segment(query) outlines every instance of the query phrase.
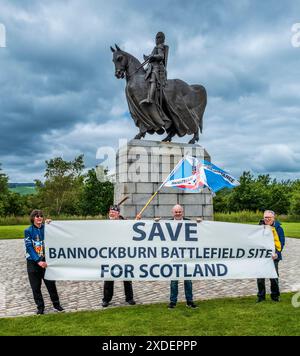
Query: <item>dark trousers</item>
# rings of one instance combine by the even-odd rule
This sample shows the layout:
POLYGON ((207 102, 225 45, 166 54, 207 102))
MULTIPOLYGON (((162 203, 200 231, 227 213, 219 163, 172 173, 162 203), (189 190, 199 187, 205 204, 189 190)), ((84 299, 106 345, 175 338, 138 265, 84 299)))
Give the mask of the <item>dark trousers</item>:
MULTIPOLYGON (((277 299, 280 295, 279 285, 279 281, 277 277, 276 279, 270 279, 271 298, 273 299, 277 299)), ((258 294, 257 292, 257 294, 258 298, 265 299, 266 294, 265 279, 257 279, 258 294)), ((279 277, 278 268, 279 260, 274 260, 274 263, 277 274, 279 277)))
POLYGON ((30 284, 32 289, 34 300, 36 304, 38 309, 44 309, 44 302, 41 290, 42 279, 43 280, 49 293, 53 306, 59 305, 59 299, 56 287, 55 281, 52 281, 44 279, 45 269, 40 267, 36 262, 32 261, 27 261, 27 270, 30 284))
MULTIPOLYGON (((173 280, 175 281, 171 281, 170 286, 170 300, 171 302, 176 304, 177 303, 178 291, 178 280, 173 280)), ((192 286, 192 281, 190 280, 184 280, 184 288, 186 300, 187 302, 191 302, 193 301, 192 286)))
MULTIPOLYGON (((110 302, 113 296, 114 286, 114 281, 105 281, 104 284, 104 291, 103 302, 110 302)), ((124 281, 124 290, 126 299, 126 303, 127 302, 133 299, 133 293, 132 282, 130 281, 124 281)))

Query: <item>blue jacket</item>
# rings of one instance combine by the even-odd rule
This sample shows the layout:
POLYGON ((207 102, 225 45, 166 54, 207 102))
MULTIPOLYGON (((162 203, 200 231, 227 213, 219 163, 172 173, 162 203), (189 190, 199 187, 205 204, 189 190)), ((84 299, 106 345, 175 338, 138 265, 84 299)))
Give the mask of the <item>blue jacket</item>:
POLYGON ((37 228, 36 226, 32 225, 24 231, 24 239, 26 251, 26 256, 27 260, 32 261, 38 262, 46 260, 45 259, 44 237, 44 228, 45 230, 44 224, 40 227, 42 228, 37 228))
POLYGON ((281 253, 284 247, 285 243, 285 236, 283 228, 281 227, 281 223, 279 221, 275 220, 274 225, 273 225, 275 228, 279 238, 281 245, 281 251, 277 251, 276 249, 276 253, 278 256, 278 260, 282 260, 282 253, 281 253))
MULTIPOLYGON (((281 224, 279 221, 275 220, 274 224, 271 226, 274 227, 277 233, 281 246, 281 251, 278 251, 276 248, 276 251, 275 251, 278 256, 277 260, 282 260, 282 253, 281 253, 284 247, 285 243, 285 236, 283 228, 282 229, 281 224)), ((259 225, 265 225, 264 221, 262 218, 259 223, 259 225)))

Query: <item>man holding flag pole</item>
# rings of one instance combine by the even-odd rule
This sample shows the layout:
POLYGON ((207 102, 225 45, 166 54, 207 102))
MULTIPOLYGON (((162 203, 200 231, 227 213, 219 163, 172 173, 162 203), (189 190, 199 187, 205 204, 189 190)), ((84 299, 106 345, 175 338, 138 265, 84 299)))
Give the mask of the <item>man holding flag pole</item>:
MULTIPOLYGON (((226 187, 231 189, 240 183, 233 177, 226 172, 211 163, 204 160, 200 161, 195 157, 187 156, 182 158, 171 172, 147 202, 140 212, 137 214, 136 219, 140 221, 143 213, 160 190, 165 186, 185 190, 189 190, 195 192, 199 192, 206 187, 211 191, 213 195, 219 190, 226 187)), ((187 307, 193 308, 197 308, 197 305, 193 302, 192 285, 192 280, 184 280, 184 287, 187 307)), ((178 294, 178 280, 172 280, 170 286, 170 302, 167 308, 172 309, 176 307, 178 294)), ((172 210, 173 220, 177 221, 184 220, 188 220, 184 217, 182 205, 176 204, 172 210)))
MULTIPOLYGON (((186 300, 186 306, 190 308, 194 309, 198 308, 196 304, 193 301, 192 285, 192 281, 190 280, 184 280, 184 288, 186 300)), ((168 306, 169 309, 172 309, 176 307, 178 294, 178 280, 172 280, 170 284, 170 302, 168 306)), ((178 204, 176 204, 172 209, 173 220, 177 221, 188 220, 190 220, 184 217, 184 211, 182 206, 178 204)))

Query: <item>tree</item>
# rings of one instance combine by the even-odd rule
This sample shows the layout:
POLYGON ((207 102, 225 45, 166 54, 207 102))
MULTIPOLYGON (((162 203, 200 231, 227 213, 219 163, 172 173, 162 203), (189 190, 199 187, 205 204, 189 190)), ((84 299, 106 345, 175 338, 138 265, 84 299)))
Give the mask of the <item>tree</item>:
POLYGON ((32 210, 34 209, 43 208, 43 204, 41 195, 37 194, 32 194, 24 196, 25 201, 24 204, 25 215, 29 215, 32 210))
POLYGON ((290 206, 291 194, 291 190, 289 184, 284 182, 280 183, 276 183, 276 179, 271 186, 269 188, 270 193, 269 204, 269 208, 278 214, 287 214, 289 210, 290 206))
POLYGON ((22 216, 28 214, 28 210, 26 208, 26 197, 21 195, 21 194, 13 192, 9 192, 7 196, 5 210, 4 214, 7 216, 8 215, 22 216))
MULTIPOLYGON (((110 205, 113 203, 113 196, 114 188, 112 183, 108 181, 99 181, 96 173, 95 169, 90 169, 88 172, 85 180, 81 198, 81 209, 83 215, 106 215, 110 205)), ((107 174, 107 171, 104 171, 105 175, 107 174)))
POLYGON ((229 202, 230 196, 232 192, 231 190, 226 188, 219 191, 217 193, 213 200, 214 210, 216 212, 229 212, 229 202))
POLYGON ((226 212, 248 210, 253 211, 270 209, 279 214, 285 214, 289 211, 291 188, 292 183, 289 181, 278 183, 275 178, 273 181, 269 175, 260 175, 256 178, 249 172, 244 172, 240 178, 240 185, 232 190, 226 190, 219 192, 214 200, 215 207, 215 211, 226 212))
POLYGON ((0 195, 4 195, 8 194, 9 191, 8 186, 8 178, 6 174, 2 172, 1 163, 0 164, 0 195))
POLYGON ((292 193, 291 191, 291 196, 289 213, 290 213, 293 215, 300 215, 300 180, 297 180, 292 183, 291 187, 292 193))
POLYGON ((79 213, 79 201, 83 185, 84 176, 82 175, 82 171, 84 168, 83 155, 80 155, 72 161, 64 161, 60 156, 45 162, 46 166, 45 177, 46 179, 44 184, 37 180, 36 183, 38 194, 46 211, 51 214, 58 215, 62 213, 71 214, 75 214, 79 213))
POLYGON ((8 196, 9 192, 8 185, 8 178, 6 174, 2 172, 1 163, 0 164, 0 216, 1 216, 5 215, 7 204, 8 196))
POLYGON ((290 210, 289 212, 293 215, 300 215, 300 191, 295 191, 292 195, 291 199, 290 210))
POLYGON ((244 172, 240 178, 240 186, 236 187, 232 192, 229 199, 229 210, 232 211, 251 210, 253 211, 266 209, 268 205, 269 192, 266 188, 266 186, 270 180, 270 176, 259 176, 256 181, 253 176, 250 172, 244 172))

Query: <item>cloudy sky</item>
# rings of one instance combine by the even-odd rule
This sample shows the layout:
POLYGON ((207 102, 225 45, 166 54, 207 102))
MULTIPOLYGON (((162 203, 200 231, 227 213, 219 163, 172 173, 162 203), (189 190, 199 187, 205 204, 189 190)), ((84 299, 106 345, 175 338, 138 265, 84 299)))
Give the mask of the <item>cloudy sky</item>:
POLYGON ((138 0, 54 0, 50 1, 24 0, 0 0, 0 23, 6 28, 6 48, 0 48, 0 163, 12 182, 30 182, 36 178, 43 179, 44 161, 57 156, 72 160, 79 153, 84 153, 87 167, 93 167, 100 162, 96 157, 97 149, 104 146, 117 147, 119 138, 131 139, 137 131, 129 114, 124 93, 125 81, 115 79, 110 45, 117 43, 121 48, 142 60, 142 54, 151 52, 157 31, 166 32, 166 42, 170 48, 168 68, 168 78, 180 78, 191 84, 198 83, 204 85, 208 93, 208 103, 204 118, 204 130, 199 142, 210 152, 213 162, 237 176, 245 170, 250 170, 255 174, 268 173, 277 178, 300 179, 300 47, 295 46, 300 40, 300 32, 294 24, 300 23, 300 0, 294 0, 218 0, 152 0, 148 3, 138 0))

